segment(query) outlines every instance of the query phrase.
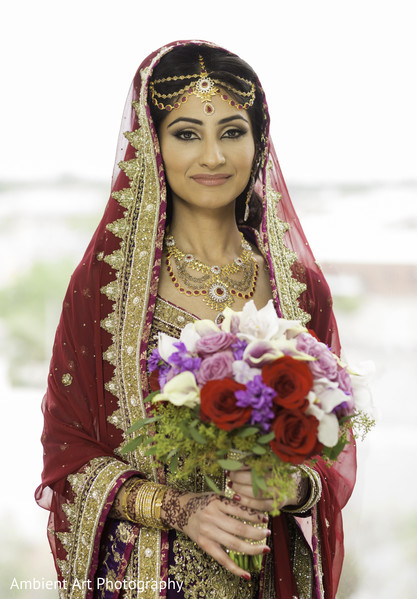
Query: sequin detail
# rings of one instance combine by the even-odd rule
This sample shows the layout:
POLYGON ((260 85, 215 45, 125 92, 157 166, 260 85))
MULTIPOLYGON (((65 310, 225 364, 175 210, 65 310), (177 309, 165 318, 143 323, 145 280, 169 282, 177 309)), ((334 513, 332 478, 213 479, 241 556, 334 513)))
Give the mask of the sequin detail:
POLYGON ((73 378, 70 373, 66 373, 62 375, 62 379, 61 379, 64 386, 70 386, 73 380, 73 378))

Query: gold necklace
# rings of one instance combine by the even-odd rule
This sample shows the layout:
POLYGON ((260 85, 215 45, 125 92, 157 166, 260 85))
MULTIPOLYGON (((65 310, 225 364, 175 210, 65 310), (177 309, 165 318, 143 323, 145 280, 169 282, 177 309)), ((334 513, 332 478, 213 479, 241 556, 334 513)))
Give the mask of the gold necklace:
POLYGON ((221 266, 217 265, 210 266, 198 260, 190 253, 185 253, 177 248, 173 236, 169 235, 165 238, 166 260, 167 271, 176 289, 187 296, 201 296, 204 302, 211 308, 220 312, 226 307, 231 307, 236 298, 250 299, 254 295, 258 273, 258 266, 250 244, 246 241, 241 233, 242 253, 230 264, 221 266), (173 271, 170 258, 174 259, 177 271, 177 277, 173 271), (188 269, 202 273, 202 276, 193 276, 188 269), (243 278, 237 280, 232 276, 243 272, 243 278))

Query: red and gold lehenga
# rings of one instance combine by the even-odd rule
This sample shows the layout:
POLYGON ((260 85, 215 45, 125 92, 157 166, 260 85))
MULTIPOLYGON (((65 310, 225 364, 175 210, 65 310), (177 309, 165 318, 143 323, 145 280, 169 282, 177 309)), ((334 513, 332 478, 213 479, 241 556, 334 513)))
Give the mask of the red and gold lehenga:
MULTIPOLYGON (((158 140, 151 118, 147 98, 149 81, 152 71, 163 55, 177 46, 211 44, 197 41, 171 43, 149 56, 138 69, 131 87, 123 117, 111 197, 101 221, 82 260, 70 280, 54 345, 47 391, 43 405, 45 421, 42 439, 44 450, 44 472, 35 496, 39 504, 50 511, 48 534, 58 574, 62 598, 121 597, 150 599, 160 597, 207 597, 227 599, 249 597, 288 599, 295 597, 335 598, 343 560, 343 534, 341 512, 353 489, 356 468, 354 443, 350 444, 333 467, 318 463, 323 490, 321 499, 308 518, 283 515, 273 519, 272 552, 256 584, 247 583, 227 572, 182 534, 144 527, 108 516, 117 491, 128 478, 139 475, 165 484, 165 475, 140 449, 126 457, 118 452, 124 433, 134 421, 144 417, 148 409, 147 355, 160 329, 177 335, 193 316, 157 296, 166 217, 166 182, 158 140)), ((264 165, 256 188, 263 201, 263 219, 259 232, 248 229, 243 233, 257 244, 269 267, 274 302, 279 316, 301 320, 337 353, 340 349, 328 287, 307 243, 289 197, 268 132, 269 121, 265 98, 264 165)), ((190 482, 190 490, 205 490, 197 478, 190 482)))

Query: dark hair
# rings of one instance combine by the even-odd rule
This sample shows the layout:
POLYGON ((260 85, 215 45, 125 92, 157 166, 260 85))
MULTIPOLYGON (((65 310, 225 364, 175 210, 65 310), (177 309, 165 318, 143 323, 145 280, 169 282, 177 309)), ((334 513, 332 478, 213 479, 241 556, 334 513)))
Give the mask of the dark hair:
MULTIPOLYGON (((251 122, 255 145, 255 163, 256 167, 255 181, 259 174, 261 154, 265 143, 265 112, 262 100, 263 96, 255 73, 249 65, 237 56, 219 48, 208 46, 192 44, 175 48, 163 56, 154 69, 151 80, 153 81, 170 77, 199 73, 201 69, 199 59, 201 55, 209 76, 221 82, 230 95, 237 101, 243 103, 247 102, 247 97, 239 95, 239 91, 246 93, 251 89, 250 85, 241 79, 245 79, 255 84, 256 90, 254 103, 246 110, 251 122)), ((249 216, 245 224, 258 228, 262 218, 262 204, 261 200, 256 192, 252 192, 249 208, 249 216)), ((158 93, 171 94, 183 88, 188 82, 185 78, 172 81, 166 81, 157 84, 158 93)), ((158 108, 149 96, 148 101, 153 122, 157 131, 167 114, 166 110, 158 108)), ((250 182, 236 201, 236 220, 238 224, 243 224, 246 198, 250 182)), ((167 222, 170 222, 172 206, 168 197, 167 222)))

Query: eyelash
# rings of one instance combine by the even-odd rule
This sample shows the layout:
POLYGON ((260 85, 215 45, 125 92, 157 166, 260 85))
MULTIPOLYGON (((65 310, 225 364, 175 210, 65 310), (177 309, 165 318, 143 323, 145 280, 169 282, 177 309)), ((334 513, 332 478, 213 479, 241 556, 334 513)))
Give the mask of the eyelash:
MULTIPOLYGON (((227 139, 238 139, 247 133, 247 130, 239 127, 235 127, 227 130, 222 136, 227 139), (226 135, 232 133, 234 135, 226 135)), ((191 141, 199 137, 183 137, 184 135, 189 134, 194 136, 198 135, 193 131, 185 129, 179 131, 174 134, 174 136, 183 141, 191 141)))

